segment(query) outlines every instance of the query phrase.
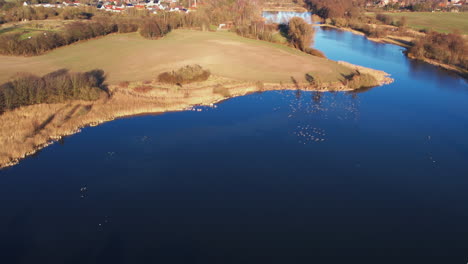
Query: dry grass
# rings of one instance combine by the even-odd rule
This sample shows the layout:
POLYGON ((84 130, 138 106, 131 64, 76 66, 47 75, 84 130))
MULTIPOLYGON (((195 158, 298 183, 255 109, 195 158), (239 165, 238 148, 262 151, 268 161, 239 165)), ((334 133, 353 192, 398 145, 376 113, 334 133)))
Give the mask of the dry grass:
POLYGON ((135 90, 133 91, 140 93, 147 93, 152 90, 153 90, 153 87, 146 85, 140 85, 142 86, 138 86, 132 89, 135 90))
POLYGON ((119 83, 119 87, 123 88, 127 88, 128 87, 130 83, 127 81, 123 81, 119 83))
POLYGON ((224 100, 228 97, 234 97, 264 90, 285 90, 289 89, 322 90, 345 90, 350 89, 339 82, 327 83, 320 87, 312 86, 307 83, 300 83, 285 85, 273 83, 251 82, 240 81, 212 75, 207 81, 188 84, 182 87, 156 82, 133 82, 124 87, 120 85, 110 85, 111 97, 103 97, 95 102, 83 101, 77 101, 55 104, 41 104, 18 108, 0 115, 0 123, 3 127, 0 131, 0 168, 11 165, 19 160, 58 139, 63 136, 78 132, 80 128, 90 125, 96 125, 119 117, 135 115, 145 113, 153 113, 184 110, 194 105, 207 105, 224 100))
POLYGON ((154 79, 156 74, 192 64, 198 64, 216 75, 246 81, 283 82, 290 82, 291 76, 298 80, 303 80, 305 72, 312 72, 326 81, 335 81, 341 78, 341 74, 351 74, 349 69, 330 60, 309 55, 292 48, 283 45, 243 38, 233 33, 225 32, 207 32, 184 30, 176 30, 159 40, 147 40, 141 37, 137 33, 121 34, 115 34, 97 39, 82 42, 56 49, 44 55, 33 57, 12 57, 0 56, 0 83, 4 82, 19 72, 29 72, 39 75, 48 73, 61 68, 66 68, 72 71, 86 71, 97 68, 102 69, 106 72, 108 83, 115 84, 125 81, 131 82, 154 79))
POLYGON ((213 87, 213 93, 215 94, 217 94, 221 95, 225 97, 229 97, 230 95, 230 94, 229 90, 221 85, 216 85, 218 86, 213 87))

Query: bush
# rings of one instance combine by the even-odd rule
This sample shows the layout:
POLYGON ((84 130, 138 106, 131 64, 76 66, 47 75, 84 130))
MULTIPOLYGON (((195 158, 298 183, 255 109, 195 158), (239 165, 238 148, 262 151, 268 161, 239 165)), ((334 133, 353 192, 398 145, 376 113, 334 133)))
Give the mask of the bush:
POLYGON ((70 73, 67 69, 62 69, 40 77, 30 74, 21 74, 15 79, 0 86, 0 113, 23 106, 44 103, 57 103, 69 100, 95 100, 99 98, 103 92, 109 93, 104 83, 105 78, 103 70, 95 70, 83 73, 70 73))
POLYGON ((366 36, 373 38, 381 38, 386 36, 387 34, 386 30, 377 26, 375 28, 369 25, 365 25, 359 30, 364 33, 365 33, 366 36))
POLYGON ((213 93, 218 94, 219 94, 225 97, 229 97, 230 95, 229 90, 221 85, 218 85, 213 88, 213 93))
POLYGON ((377 14, 376 17, 376 19, 385 24, 390 25, 393 23, 393 18, 391 16, 383 14, 377 14))
POLYGON ((357 71, 347 76, 345 76, 346 79, 345 84, 346 84, 348 88, 355 90, 356 89, 364 88, 368 88, 376 86, 379 84, 377 80, 372 76, 373 75, 360 73, 361 72, 357 71))
POLYGON ((312 48, 306 48, 305 52, 311 55, 323 58, 326 58, 325 54, 322 52, 316 49, 312 48))
POLYGON ((209 70, 205 70, 199 65, 188 65, 181 68, 176 71, 169 72, 165 72, 158 75, 158 81, 160 82, 174 84, 183 84, 203 81, 207 80, 211 74, 209 70))
POLYGON ((258 90, 260 91, 264 91, 264 83, 260 81, 257 81, 255 84, 258 90))

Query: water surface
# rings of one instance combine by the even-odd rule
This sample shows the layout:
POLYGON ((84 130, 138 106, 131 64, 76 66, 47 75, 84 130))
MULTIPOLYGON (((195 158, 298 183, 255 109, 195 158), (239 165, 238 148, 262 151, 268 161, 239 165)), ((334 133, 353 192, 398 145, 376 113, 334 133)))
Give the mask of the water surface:
POLYGON ((317 29, 315 46, 333 60, 342 60, 386 71, 396 80, 393 84, 357 93, 320 93, 293 91, 281 92, 275 91, 235 98, 199 112, 191 111, 120 119, 83 131, 49 147, 13 167, 0 171, 0 254, 2 263, 403 263, 466 263, 468 259, 468 84, 461 78, 432 66, 408 60, 397 46, 374 43, 348 32, 317 29))

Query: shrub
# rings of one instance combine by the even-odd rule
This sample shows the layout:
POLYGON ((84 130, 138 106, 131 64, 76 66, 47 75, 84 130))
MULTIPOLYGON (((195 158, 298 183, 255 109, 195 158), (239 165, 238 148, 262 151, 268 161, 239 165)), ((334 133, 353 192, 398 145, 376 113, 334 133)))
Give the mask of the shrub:
POLYGON ((264 91, 264 83, 260 81, 257 81, 256 84, 257 89, 260 91, 264 91))
POLYGON ((316 49, 312 48, 306 48, 305 52, 311 55, 323 58, 326 58, 325 54, 322 52, 316 49))
POLYGON ((203 81, 207 80, 211 74, 209 70, 205 70, 199 65, 188 65, 175 71, 169 72, 164 72, 158 75, 158 81, 160 82, 174 84, 183 84, 203 81))
POLYGON ((356 89, 364 88, 368 88, 376 86, 379 84, 377 80, 372 76, 373 75, 360 73, 361 72, 357 71, 347 76, 345 76, 346 81, 345 82, 348 88, 355 90, 356 89))
POLYGON ((383 14, 377 14, 376 17, 376 19, 385 24, 389 25, 393 23, 393 18, 391 16, 383 14))
POLYGON ((375 27, 368 25, 364 25, 360 31, 366 34, 366 36, 374 38, 381 38, 386 36, 387 35, 386 30, 380 27, 375 27))
POLYGON ((218 94, 219 94, 225 97, 229 97, 230 95, 230 94, 229 90, 221 85, 216 85, 213 89, 213 93, 218 94))
POLYGON ((129 84, 129 82, 128 81, 124 81, 119 83, 119 87, 124 88, 128 88, 129 84))

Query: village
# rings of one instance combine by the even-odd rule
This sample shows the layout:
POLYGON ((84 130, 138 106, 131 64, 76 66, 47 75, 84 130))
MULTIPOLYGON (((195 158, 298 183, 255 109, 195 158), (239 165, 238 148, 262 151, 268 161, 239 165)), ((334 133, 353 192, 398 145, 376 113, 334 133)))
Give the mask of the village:
POLYGON ((456 9, 468 4, 468 0, 437 0, 433 1, 411 0, 380 0, 376 1, 368 1, 366 5, 368 7, 376 7, 383 8, 388 7, 396 9, 405 8, 419 4, 426 4, 432 8, 432 11, 439 11, 445 8, 454 8, 456 9))
MULTIPOLYGON (((148 0, 144 1, 138 0, 115 0, 113 1, 68 1, 52 3, 41 3, 33 4, 29 2, 24 2, 22 6, 29 6, 51 8, 94 6, 99 10, 117 13, 127 12, 129 9, 146 10, 155 14, 159 11, 178 12, 191 12, 196 10, 198 5, 203 3, 197 3, 197 0, 192 0, 184 1, 185 4, 178 0, 148 0)), ((432 1, 420 0, 371 0, 366 3, 367 8, 402 9, 420 5, 421 8, 430 9, 430 11, 447 11, 458 12, 462 8, 468 7, 468 0, 436 0, 432 1)), ((287 2, 267 1, 264 10, 275 10, 274 6, 281 5, 283 9, 286 8, 296 12, 298 8, 303 9, 303 1, 292 1, 287 2)))
POLYGON ((179 12, 190 12, 196 10, 197 6, 197 0, 189 0, 187 6, 182 5, 178 0, 159 0, 143 1, 131 0, 119 1, 100 1, 96 3, 86 3, 78 1, 68 1, 52 3, 43 3, 33 4, 26 2, 23 3, 23 6, 29 6, 49 8, 79 7, 88 6, 95 6, 99 10, 111 12, 115 13, 119 13, 124 12, 130 9, 142 10, 146 10, 152 12, 156 14, 158 11, 179 12))

